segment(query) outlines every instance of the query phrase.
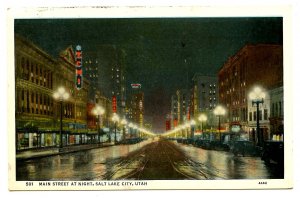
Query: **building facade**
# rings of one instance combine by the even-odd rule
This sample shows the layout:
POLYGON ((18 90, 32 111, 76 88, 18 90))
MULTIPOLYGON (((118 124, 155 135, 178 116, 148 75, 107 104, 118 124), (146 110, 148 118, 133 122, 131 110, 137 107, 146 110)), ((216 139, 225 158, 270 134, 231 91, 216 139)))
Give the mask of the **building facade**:
POLYGON ((136 93, 131 96, 131 117, 130 121, 142 128, 144 125, 144 93, 142 92, 138 92, 140 93, 136 93))
POLYGON ((126 97, 126 90, 125 67, 125 51, 116 47, 115 45, 97 45, 97 51, 86 51, 84 54, 84 72, 91 83, 90 87, 91 87, 89 94, 89 99, 92 100, 96 92, 100 91, 101 95, 107 98, 111 99, 114 95, 117 100, 117 108, 118 114, 125 115, 126 97))
POLYGON ((177 125, 178 127, 178 100, 177 95, 172 95, 171 98, 171 112, 170 116, 171 122, 171 129, 174 129, 177 125))
POLYGON ((62 134, 63 145, 78 144, 82 143, 86 141, 87 123, 87 98, 89 87, 89 80, 83 80, 83 86, 79 91, 76 87, 75 82, 75 60, 73 48, 69 47, 60 53, 58 59, 53 58, 31 42, 19 36, 15 35, 15 63, 16 77, 15 79, 16 85, 15 89, 16 93, 15 104, 16 110, 15 114, 16 128, 16 150, 40 147, 56 146, 60 144, 60 140, 59 136, 60 132, 60 101, 56 101, 53 96, 59 87, 64 87, 66 91, 70 96, 67 100, 62 102, 63 124, 63 136, 62 134))
POLYGON ((189 114, 190 97, 190 93, 189 90, 185 89, 181 89, 176 91, 177 103, 177 115, 178 125, 183 124, 190 119, 189 114))
POLYGON ((53 115, 55 114, 54 101, 52 95, 53 95, 54 81, 56 62, 55 60, 42 50, 32 43, 19 36, 15 36, 15 105, 16 136, 16 146, 17 150, 41 146, 41 145, 50 146, 56 144, 56 134, 51 132, 56 129, 53 115), (53 141, 49 139, 55 139, 53 141))
POLYGON ((284 95, 283 86, 279 86, 281 87, 277 87, 270 90, 270 109, 271 107, 270 114, 270 118, 269 116, 270 124, 270 134, 272 139, 275 140, 283 140, 284 132, 284 95))
MULTIPOLYGON (((258 44, 256 45, 246 45, 233 56, 229 58, 221 68, 218 73, 219 87, 219 101, 227 108, 226 121, 227 129, 230 130, 232 126, 240 126, 242 131, 250 132, 253 128, 248 126, 249 117, 248 116, 251 111, 249 111, 248 95, 250 90, 255 86, 259 86, 269 91, 271 87, 283 85, 283 50, 281 45, 258 44)), ((263 133, 269 134, 269 130, 263 133)), ((269 135, 265 135, 266 138, 269 135)))
POLYGON ((262 104, 259 104, 259 117, 257 117, 257 107, 255 104, 253 105, 251 100, 247 100, 248 102, 247 110, 248 114, 248 123, 247 127, 250 129, 248 131, 249 135, 249 140, 253 141, 257 141, 256 132, 257 123, 257 119, 259 119, 260 129, 261 134, 262 132, 263 139, 268 140, 266 139, 270 139, 270 124, 269 120, 270 114, 270 95, 268 91, 267 90, 263 90, 265 94, 265 96, 264 100, 262 104))
POLYGON ((204 114, 207 116, 207 120, 205 124, 206 128, 215 128, 217 125, 217 121, 216 117, 213 113, 213 109, 217 106, 219 102, 218 95, 218 85, 217 76, 208 75, 204 75, 200 73, 196 73, 193 78, 193 82, 192 97, 191 96, 192 101, 191 105, 192 113, 192 118, 193 116, 196 121, 200 114, 204 114))
MULTIPOLYGON (((66 132, 63 135, 63 145, 78 144, 87 140, 83 136, 87 129, 87 106, 88 98, 89 82, 83 73, 83 81, 81 89, 77 89, 75 85, 76 67, 75 57, 75 53, 72 46, 70 46, 66 49, 60 52, 57 63, 59 67, 55 76, 55 80, 54 91, 55 91, 60 87, 64 87, 66 91, 70 94, 70 98, 66 101, 63 102, 63 111, 64 115, 63 124, 63 130, 66 132)), ((55 117, 57 129, 59 126, 59 115, 60 117, 59 101, 55 101, 56 112, 55 117)))

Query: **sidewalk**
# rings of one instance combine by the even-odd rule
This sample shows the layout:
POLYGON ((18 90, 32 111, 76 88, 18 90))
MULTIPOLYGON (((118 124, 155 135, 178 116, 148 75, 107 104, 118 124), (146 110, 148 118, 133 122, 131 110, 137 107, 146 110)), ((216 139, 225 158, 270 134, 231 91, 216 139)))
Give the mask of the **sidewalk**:
POLYGON ((16 155, 16 159, 20 161, 23 160, 25 160, 37 158, 46 157, 55 155, 68 153, 80 151, 93 149, 103 147, 113 146, 115 144, 113 143, 102 143, 101 145, 97 144, 76 145, 72 145, 61 148, 63 149, 56 148, 58 147, 52 148, 45 148, 35 149, 23 151, 18 151, 16 155))

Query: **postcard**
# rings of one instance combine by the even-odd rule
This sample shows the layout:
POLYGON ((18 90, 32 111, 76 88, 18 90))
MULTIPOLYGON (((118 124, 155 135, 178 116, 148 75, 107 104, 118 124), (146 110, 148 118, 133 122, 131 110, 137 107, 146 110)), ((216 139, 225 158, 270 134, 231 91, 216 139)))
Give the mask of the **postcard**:
POLYGON ((293 187, 292 150, 291 107, 286 102, 291 96, 291 25, 291 8, 287 6, 253 7, 200 7, 73 7, 14 8, 8 10, 9 94, 8 132, 9 136, 9 190, 15 191, 20 190, 32 191, 39 190, 149 190, 178 189, 285 189, 293 187))

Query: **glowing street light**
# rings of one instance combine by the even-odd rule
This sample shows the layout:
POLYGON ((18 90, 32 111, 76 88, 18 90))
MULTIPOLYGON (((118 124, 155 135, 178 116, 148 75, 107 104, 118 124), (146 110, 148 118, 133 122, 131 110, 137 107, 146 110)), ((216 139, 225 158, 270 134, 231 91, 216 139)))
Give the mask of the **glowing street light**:
POLYGON ((200 114, 198 118, 198 119, 201 123, 201 130, 203 134, 204 129, 203 128, 203 122, 206 122, 207 120, 207 116, 204 114, 200 114))
POLYGON ((123 126, 123 140, 125 140, 125 134, 126 136, 125 131, 125 126, 127 125, 127 121, 124 117, 121 122, 121 123, 123 126))
MULTIPOLYGON (((249 94, 249 98, 252 102, 252 106, 256 105, 257 108, 256 113, 257 113, 256 120, 257 127, 256 134, 258 142, 257 143, 258 146, 261 146, 262 137, 261 136, 259 122, 260 117, 259 116, 259 106, 260 102, 262 105, 266 96, 266 95, 260 87, 255 87, 249 94)), ((255 138, 254 136, 254 140, 255 142, 255 138)))
POLYGON ((62 127, 63 111, 63 101, 64 101, 68 100, 69 96, 69 95, 68 91, 67 93, 64 87, 59 87, 56 92, 54 92, 53 96, 56 101, 57 99, 60 103, 60 141, 59 148, 61 149, 63 147, 62 140, 62 127))
POLYGON ((190 122, 191 128, 191 138, 194 139, 194 135, 195 127, 196 123, 195 120, 191 120, 190 122))
POLYGON ((97 116, 97 125, 98 139, 98 143, 101 143, 100 138, 100 132, 101 128, 100 127, 101 117, 105 112, 105 110, 103 109, 104 108, 98 105, 97 105, 92 109, 92 113, 97 116))
POLYGON ((116 129, 117 125, 116 127, 117 123, 118 121, 119 123, 119 119, 120 119, 118 115, 115 113, 114 112, 112 119, 113 123, 114 121, 115 131, 115 135, 114 142, 116 145, 116 129))
POLYGON ((220 118, 221 116, 225 115, 226 112, 224 108, 220 105, 219 105, 214 109, 214 113, 217 117, 218 115, 219 121, 219 126, 218 124, 220 139, 220 143, 222 140, 221 135, 220 118))

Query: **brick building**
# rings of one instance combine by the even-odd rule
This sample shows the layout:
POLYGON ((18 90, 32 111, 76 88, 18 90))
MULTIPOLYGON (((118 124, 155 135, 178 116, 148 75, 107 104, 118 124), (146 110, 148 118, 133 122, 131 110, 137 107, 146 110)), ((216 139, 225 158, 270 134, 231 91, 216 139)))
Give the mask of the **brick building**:
MULTIPOLYGON (((239 125, 243 131, 250 131, 248 124, 248 95, 250 90, 255 86, 263 87, 267 91, 275 87, 279 87, 283 85, 283 49, 281 45, 261 44, 255 45, 246 45, 234 55, 228 59, 218 72, 219 94, 219 100, 227 109, 226 122, 227 130, 230 130, 231 126, 239 125)), ((268 133, 269 129, 265 128, 263 133, 268 133)))
POLYGON ((16 76, 15 80, 16 84, 15 112, 16 130, 16 146, 17 150, 22 149, 28 149, 36 147, 41 147, 54 146, 59 144, 60 115, 60 103, 53 98, 54 91, 55 93, 59 87, 63 86, 70 96, 68 100, 63 103, 63 144, 78 144, 82 142, 86 133, 87 121, 87 98, 89 86, 89 82, 85 79, 83 81, 83 87, 79 90, 76 89, 75 82, 75 60, 73 48, 69 47, 61 52, 58 58, 54 58, 31 42, 15 34, 15 66, 16 76))

